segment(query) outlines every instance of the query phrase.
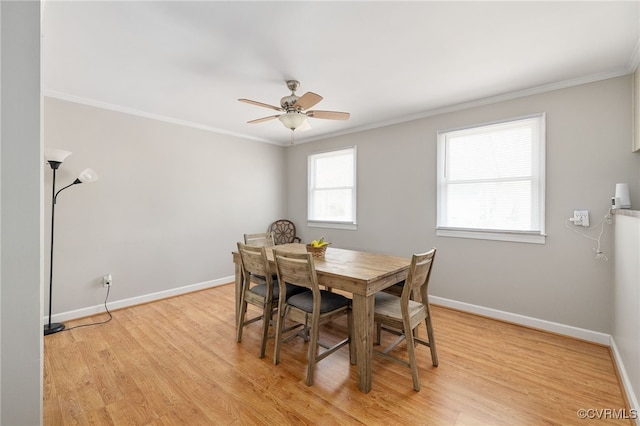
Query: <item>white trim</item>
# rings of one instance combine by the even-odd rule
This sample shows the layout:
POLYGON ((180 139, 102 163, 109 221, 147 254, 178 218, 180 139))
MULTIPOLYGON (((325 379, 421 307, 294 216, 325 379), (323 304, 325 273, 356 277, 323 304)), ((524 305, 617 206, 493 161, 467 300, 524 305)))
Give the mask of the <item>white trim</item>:
MULTIPOLYGON (((298 142, 300 144, 366 131, 431 117, 497 103, 550 92, 619 77, 630 74, 634 70, 629 70, 631 63, 626 68, 611 72, 599 73, 573 79, 567 80, 499 95, 481 98, 457 104, 432 109, 422 112, 398 117, 393 119, 356 127, 353 128, 312 137, 298 142)), ((629 62, 634 63, 637 59, 632 56, 629 62)))
MULTIPOLYGON (((482 98, 447 106, 434 108, 414 114, 404 115, 384 121, 363 125, 340 131, 331 132, 295 141, 299 144, 332 138, 390 126, 449 113, 545 93, 619 77, 633 73, 640 63, 640 40, 626 67, 615 71, 595 74, 526 89, 499 95, 482 98)), ((196 123, 180 120, 143 111, 131 109, 99 101, 72 95, 43 88, 42 96, 49 97, 134 115, 186 126, 239 137, 285 147, 289 147, 288 143, 234 133, 196 123)))
MULTIPOLYGON (((479 123, 475 123, 437 130, 436 135, 439 136, 446 133, 461 132, 468 130, 474 132, 477 128, 502 125, 508 125, 514 122, 535 119, 546 119, 546 112, 541 112, 539 113, 533 113, 522 115, 498 119, 479 123)), ((540 132, 544 134, 544 131, 540 132)))
POLYGON ((604 345, 609 346, 611 337, 609 334, 558 323, 513 313, 480 306, 435 296, 429 296, 430 303, 463 311, 495 319, 563 335, 604 345))
MULTIPOLYGON (((611 344, 612 339, 609 334, 589 330, 517 314, 435 296, 429 296, 430 303, 500 320, 581 339, 608 346, 611 344)), ((112 302, 107 301, 108 309, 119 309, 163 299, 200 290, 211 288, 234 282, 234 275, 218 279, 189 285, 112 302)), ((53 315, 52 321, 61 322, 97 314, 104 312, 104 304, 97 305, 53 315)), ((43 325, 49 321, 45 315, 43 325)))
POLYGON ((436 235, 438 236, 460 238, 491 240, 526 243, 545 244, 546 242, 546 235, 542 234, 532 234, 512 232, 507 231, 503 232, 498 231, 492 232, 477 230, 466 230, 450 228, 436 228, 436 235))
POLYGON ((640 405, 633 389, 631 381, 625 368, 621 357, 612 335, 611 337, 609 345, 611 349, 613 360, 618 371, 621 382, 625 391, 630 410, 633 412, 638 413, 638 417, 635 418, 635 424, 640 426, 640 405))
POLYGON ((353 230, 357 230, 357 223, 335 222, 312 221, 308 221, 307 226, 311 228, 321 228, 338 229, 353 230))
MULTIPOLYGON (((234 275, 222 278, 189 285, 125 299, 115 301, 111 302, 107 301, 107 305, 110 310, 115 309, 119 309, 163 299, 204 289, 215 287, 235 281, 234 275)), ((52 315, 52 322, 61 322, 103 313, 105 312, 104 304, 97 305, 52 315)), ((48 324, 48 316, 45 316, 43 324, 48 324)))
POLYGON ((122 106, 94 100, 51 90, 43 90, 43 97, 53 98, 75 103, 94 107, 155 120, 168 123, 212 132, 271 144, 282 145, 282 143, 261 138, 254 137, 249 135, 232 132, 218 128, 197 123, 157 114, 122 106))

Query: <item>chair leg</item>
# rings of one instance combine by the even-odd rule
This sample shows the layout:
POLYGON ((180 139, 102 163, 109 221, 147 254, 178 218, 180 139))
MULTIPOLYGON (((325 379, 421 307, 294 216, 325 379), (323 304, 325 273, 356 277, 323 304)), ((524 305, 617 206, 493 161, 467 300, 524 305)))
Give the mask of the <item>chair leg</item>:
POLYGON ((413 382, 413 388, 416 392, 420 390, 420 385, 418 375, 416 358, 415 349, 416 351, 415 344, 413 333, 413 331, 408 323, 405 323, 404 328, 404 332, 406 337, 410 368, 411 370, 413 382))
POLYGON ((236 340, 237 342, 241 342, 242 338, 244 322, 245 320, 247 307, 247 303, 243 298, 240 304, 239 314, 238 315, 237 332, 237 336, 236 340))
POLYGON ((314 374, 316 362, 318 354, 319 327, 317 321, 312 320, 311 329, 311 337, 309 347, 308 363, 306 383, 308 387, 309 386, 313 385, 314 379, 314 374))
POLYGON ((263 307, 263 325, 260 354, 259 357, 264 359, 266 350, 266 346, 268 338, 269 327, 271 322, 272 316, 272 303, 265 303, 263 307))
POLYGON ((438 366, 438 359, 436 347, 433 330, 433 326, 431 320, 430 313, 431 312, 427 311, 427 316, 425 320, 429 344, 432 360, 432 365, 436 367, 438 366))
POLYGON ((378 322, 376 322, 376 336, 375 345, 380 345, 381 341, 382 324, 378 322))
POLYGON ((274 358, 273 360, 275 366, 279 363, 280 348, 282 340, 283 327, 286 316, 287 308, 283 309, 278 309, 277 314, 276 331, 275 338, 274 358))

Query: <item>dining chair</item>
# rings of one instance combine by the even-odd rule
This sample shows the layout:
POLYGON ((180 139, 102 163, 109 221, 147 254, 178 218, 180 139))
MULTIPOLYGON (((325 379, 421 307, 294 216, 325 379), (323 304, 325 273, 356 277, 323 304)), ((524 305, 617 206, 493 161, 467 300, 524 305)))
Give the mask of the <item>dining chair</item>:
POLYGON ((300 243, 301 239, 296 235, 296 228, 293 222, 289 220, 285 219, 279 219, 271 224, 269 227, 269 231, 274 233, 274 238, 276 246, 277 245, 289 243, 300 243))
POLYGON ((274 234, 271 230, 270 232, 260 233, 244 234, 244 243, 249 246, 266 247, 271 247, 275 245, 274 234))
POLYGON ((433 248, 425 253, 413 255, 407 278, 402 287, 402 292, 399 297, 389 293, 381 292, 375 294, 374 320, 376 324, 376 343, 380 345, 382 329, 398 336, 393 342, 382 351, 375 350, 374 353, 410 368, 413 380, 413 390, 420 391, 415 349, 418 343, 430 347, 432 365, 437 367, 438 361, 429 306, 428 293, 428 286, 435 256, 437 250, 433 248), (406 341, 409 360, 391 354, 392 350, 405 339, 406 341), (417 328, 424 320, 427 331, 427 340, 422 339, 417 336, 417 328), (412 300, 412 294, 418 294, 420 300, 412 300))
POLYGON ((265 247, 255 247, 238 242, 238 251, 240 255, 243 280, 239 303, 240 307, 237 326, 237 342, 241 342, 244 326, 260 320, 263 322, 260 352, 260 359, 265 356, 269 327, 272 322, 272 315, 277 306, 281 290, 285 301, 289 296, 308 290, 305 288, 287 284, 281 288, 273 278, 269 270, 269 264, 265 247), (248 303, 260 308, 263 314, 250 319, 246 320, 248 303))
POLYGON ((308 253, 293 253, 275 249, 274 255, 279 284, 281 289, 277 319, 274 358, 274 365, 279 363, 281 344, 299 335, 300 332, 292 333, 285 337, 283 328, 286 320, 301 324, 305 327, 305 340, 309 341, 306 383, 310 387, 314 381, 315 364, 349 343, 350 355, 350 362, 355 365, 355 345, 350 344, 352 327, 351 300, 343 295, 320 289, 312 255, 308 253), (319 338, 319 326, 347 314, 348 333, 347 337, 332 345, 321 342, 319 338), (286 299, 283 292, 284 283, 291 283, 308 289, 308 291, 294 295, 286 299), (321 353, 320 346, 324 349, 321 353))
MULTIPOLYGON (((244 234, 244 241, 246 245, 257 247, 271 247, 275 246, 274 236, 274 232, 267 232, 263 233, 244 234)), ((261 276, 257 275, 254 277, 258 280, 262 280, 260 283, 266 284, 266 280, 261 276)), ((274 273, 272 273, 272 279, 276 280, 278 276, 274 273)))

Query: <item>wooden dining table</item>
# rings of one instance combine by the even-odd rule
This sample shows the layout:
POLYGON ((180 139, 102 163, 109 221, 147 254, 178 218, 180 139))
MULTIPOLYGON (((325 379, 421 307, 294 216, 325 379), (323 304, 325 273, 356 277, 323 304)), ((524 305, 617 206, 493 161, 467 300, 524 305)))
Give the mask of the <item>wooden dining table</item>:
MULTIPOLYGON (((359 383, 359 389, 366 394, 371 390, 372 382, 372 362, 374 335, 374 324, 373 317, 375 297, 375 293, 406 279, 411 260, 406 258, 374 253, 329 247, 326 252, 325 256, 320 258, 314 257, 314 262, 319 284, 334 289, 342 290, 352 296, 353 331, 351 344, 355 344, 359 383)), ((235 265, 236 321, 239 314, 239 304, 242 281, 242 270, 240 264, 240 257, 237 252, 233 252, 233 260, 235 265)), ((279 245, 275 249, 297 252, 306 252, 305 244, 292 243, 279 245)), ((267 252, 267 256, 275 273, 275 264, 273 258, 272 246, 267 252)))

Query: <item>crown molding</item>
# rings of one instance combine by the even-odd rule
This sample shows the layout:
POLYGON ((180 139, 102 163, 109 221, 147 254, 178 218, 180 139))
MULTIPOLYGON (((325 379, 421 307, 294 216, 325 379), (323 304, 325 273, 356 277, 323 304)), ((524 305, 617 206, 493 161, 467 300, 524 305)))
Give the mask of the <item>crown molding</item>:
POLYGON ((223 134, 240 138, 245 139, 253 140, 266 143, 277 144, 274 142, 266 139, 253 137, 248 135, 232 132, 226 130, 204 125, 190 121, 178 119, 148 112, 86 98, 76 96, 61 92, 50 90, 42 90, 42 96, 57 99, 89 106, 112 111, 141 117, 159 121, 211 132, 219 134, 223 134))
POLYGON ((472 108, 520 98, 554 91, 568 88, 627 75, 633 72, 626 68, 611 72, 595 74, 578 78, 508 93, 443 107, 434 109, 411 115, 350 129, 343 131, 317 137, 306 139, 299 143, 303 143, 356 133, 368 130, 399 124, 472 108))
MULTIPOLYGON (((545 93, 631 74, 637 69, 640 62, 640 38, 633 53, 625 68, 611 72, 595 74, 536 87, 475 100, 425 111, 418 113, 353 128, 320 136, 296 140, 296 144, 307 143, 389 126, 449 113, 539 94, 545 93)), ((281 142, 262 138, 258 138, 192 122, 142 111, 50 90, 43 90, 43 96, 133 115, 165 122, 255 141, 281 146, 289 146, 281 142)))

